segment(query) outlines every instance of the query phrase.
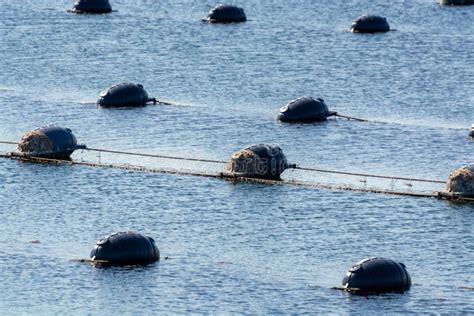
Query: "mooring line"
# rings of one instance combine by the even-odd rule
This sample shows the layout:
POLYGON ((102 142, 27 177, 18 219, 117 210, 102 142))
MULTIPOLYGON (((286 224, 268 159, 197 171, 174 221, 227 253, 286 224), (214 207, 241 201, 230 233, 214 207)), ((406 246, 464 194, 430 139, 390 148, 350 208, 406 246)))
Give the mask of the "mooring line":
POLYGON ((346 120, 353 120, 363 122, 379 123, 383 123, 385 122, 374 121, 366 119, 358 118, 344 115, 338 114, 340 113, 335 112, 332 116, 348 119, 346 120))
MULTIPOLYGON (((370 123, 383 124, 393 124, 405 126, 407 125, 399 122, 395 122, 381 121, 374 120, 361 118, 345 115, 339 114, 338 112, 332 111, 331 113, 330 111, 328 117, 332 117, 332 116, 354 121, 370 123)), ((191 106, 193 105, 188 104, 184 104, 172 102, 170 101, 160 100, 156 98, 150 98, 147 102, 147 103, 152 101, 153 105, 160 104, 172 106, 192 107, 191 106)), ((463 128, 449 127, 446 129, 463 130, 470 130, 470 128, 463 128)), ((417 126, 422 127, 422 125, 418 125, 414 124, 413 126, 417 126)))
POLYGON ((110 164, 90 162, 86 161, 70 160, 64 160, 51 158, 33 157, 29 157, 14 155, 10 153, 1 153, 0 157, 29 162, 39 162, 56 164, 63 165, 76 165, 92 167, 96 167, 116 169, 135 171, 141 171, 153 173, 167 173, 172 174, 193 175, 216 178, 222 177, 221 175, 217 174, 206 173, 194 171, 188 171, 178 170, 170 168, 151 168, 147 167, 124 164, 110 164))
POLYGON ((444 184, 447 182, 445 181, 430 179, 424 179, 404 177, 391 176, 377 175, 373 174, 359 173, 340 171, 324 169, 294 166, 292 169, 296 169, 300 170, 316 172, 336 174, 355 176, 386 179, 393 180, 400 180, 417 182, 436 183, 444 184))
MULTIPOLYGON (((435 127, 413 124, 404 124, 400 122, 379 121, 375 120, 366 119, 349 116, 339 114, 338 112, 334 112, 329 116, 333 116, 343 118, 348 120, 352 120, 356 121, 369 123, 384 124, 391 124, 405 126, 427 127, 431 128, 435 128, 435 127)), ((444 128, 454 130, 470 130, 470 128, 452 127, 442 127, 444 128)))
MULTIPOLYGON (((314 172, 326 173, 353 176, 357 176, 371 178, 375 178, 393 180, 398 180, 414 182, 434 183, 439 184, 445 184, 445 181, 432 179, 425 179, 405 177, 391 176, 362 173, 351 172, 334 170, 317 168, 305 167, 301 167, 297 165, 289 165, 289 169, 293 169, 314 172)), ((200 162, 219 164, 226 164, 227 162, 223 160, 219 160, 196 158, 192 158, 175 156, 143 153, 123 151, 114 150, 99 148, 91 148, 87 147, 81 149, 84 150, 99 152, 119 154, 134 156, 138 156, 147 157, 167 159, 176 160, 200 162)), ((0 141, 0 143, 9 144, 16 144, 18 143, 7 141, 0 141)))
POLYGON ((274 180, 255 178, 237 177, 224 173, 206 173, 195 171, 187 171, 164 168, 153 168, 129 165, 109 164, 97 163, 84 161, 68 160, 63 160, 47 158, 31 157, 27 158, 13 155, 6 153, 1 153, 0 157, 29 162, 40 162, 67 165, 77 165, 91 167, 110 168, 124 170, 157 173, 162 173, 182 175, 188 175, 228 180, 232 182, 264 184, 269 185, 290 185, 299 187, 325 189, 369 193, 373 193, 424 198, 435 198, 449 200, 474 202, 474 198, 466 198, 453 193, 443 192, 411 192, 379 189, 373 188, 359 188, 348 186, 341 186, 324 183, 312 183, 293 180, 274 180))
MULTIPOLYGON (((445 181, 429 179, 424 179, 404 177, 390 176, 379 175, 363 173, 358 173, 341 171, 315 168, 301 167, 295 165, 290 165, 289 169, 296 169, 300 170, 316 172, 337 174, 353 176, 358 176, 384 179, 409 181, 418 182, 434 183, 445 184, 445 181)), ((129 155, 169 159, 178 160, 192 161, 213 163, 222 164, 228 163, 226 161, 220 160, 216 160, 195 158, 191 158, 172 156, 154 154, 150 154, 131 152, 110 150, 106 149, 94 148, 85 148, 85 150, 120 154, 129 155)))
POLYGON ((100 152, 111 153, 122 154, 126 155, 139 156, 147 157, 160 158, 176 160, 193 161, 200 162, 217 163, 219 164, 226 163, 226 161, 208 159, 192 158, 173 156, 154 154, 139 153, 135 152, 120 151, 104 149, 96 148, 92 148, 86 147, 88 148, 84 148, 84 150, 100 152))
POLYGON ((188 107, 193 106, 188 104, 175 103, 170 101, 160 100, 156 98, 152 98, 147 102, 153 102, 154 105, 159 104, 167 105, 172 106, 177 106, 188 107))
POLYGON ((0 141, 0 143, 4 144, 8 144, 17 145, 18 143, 19 142, 5 141, 0 141))

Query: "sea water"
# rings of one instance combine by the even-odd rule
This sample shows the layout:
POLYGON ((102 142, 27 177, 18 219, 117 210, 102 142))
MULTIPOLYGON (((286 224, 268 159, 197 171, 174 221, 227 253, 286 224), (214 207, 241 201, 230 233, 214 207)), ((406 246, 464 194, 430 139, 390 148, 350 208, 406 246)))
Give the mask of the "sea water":
MULTIPOLYGON (((71 128, 79 142, 92 147, 210 159, 225 160, 235 151, 253 143, 280 144, 289 161, 304 166, 335 170, 445 180, 451 171, 472 162, 474 142, 468 138, 468 129, 474 120, 474 6, 454 7, 437 5, 434 0, 356 1, 297 1, 269 0, 229 1, 244 8, 249 21, 243 24, 211 25, 200 21, 217 2, 173 0, 154 1, 110 0, 116 12, 105 15, 75 15, 65 11, 72 8, 72 1, 3 0, 0 4, 0 98, 1 109, 0 140, 18 141, 24 132, 50 124, 71 128), (374 124, 336 119, 317 124, 281 124, 275 119, 281 105, 304 94, 323 98, 332 111, 382 122, 374 124), (129 81, 143 84, 149 95, 181 105, 175 106, 158 105, 131 109, 99 109, 94 104, 100 92, 114 83, 129 81), (347 31, 355 18, 364 13, 384 15, 394 30, 383 34, 352 34, 347 31)), ((0 160, 0 310, 2 314, 122 314, 209 313, 276 314, 456 313, 474 313, 474 206, 437 200, 311 188, 240 183, 198 177, 0 160), (384 256, 405 263, 414 283, 408 293, 365 297, 351 295, 331 288, 340 286, 345 272, 353 263, 369 256, 384 256), (73 260, 87 258, 96 240, 122 229, 135 231, 154 237, 163 257, 159 263, 139 268, 97 268, 73 260)), ((149 159, 141 162, 132 158, 77 151, 72 158, 96 161, 113 158, 122 163, 154 165, 174 164, 175 168, 187 168, 188 164, 149 159)), ((376 185, 410 191, 411 182, 379 183, 372 179, 356 178, 360 186, 376 185)), ((416 184, 418 190, 443 190, 443 185, 416 184)), ((344 181, 330 175, 314 174, 312 180, 344 181)), ((309 176, 289 170, 282 175, 286 179, 309 176)), ((1 145, 2 152, 14 150, 14 146, 1 145)))

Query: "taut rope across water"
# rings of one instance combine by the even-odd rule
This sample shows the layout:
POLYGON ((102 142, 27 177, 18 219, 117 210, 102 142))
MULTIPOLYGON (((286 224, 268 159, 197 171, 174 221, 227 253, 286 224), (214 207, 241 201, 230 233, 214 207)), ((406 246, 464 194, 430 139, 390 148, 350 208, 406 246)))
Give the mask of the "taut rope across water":
MULTIPOLYGON (((370 188, 361 188, 344 185, 338 185, 326 183, 310 182, 291 180, 273 180, 254 178, 232 176, 223 172, 213 173, 194 171, 178 170, 170 168, 154 168, 124 164, 115 164, 99 163, 84 161, 52 159, 48 158, 28 157, 21 157, 13 155, 10 153, 0 153, 0 158, 7 158, 20 161, 49 163, 67 165, 77 165, 91 167, 109 168, 134 171, 198 176, 202 177, 223 179, 235 182, 252 183, 270 185, 288 185, 300 187, 361 192, 384 194, 425 198, 435 198, 449 200, 474 202, 474 198, 468 198, 460 196, 456 194, 444 192, 411 192, 370 188)), ((331 170, 297 167, 292 168, 295 169, 320 172, 328 172, 332 173, 356 176, 362 176, 392 179, 437 183, 445 183, 439 180, 435 180, 408 178, 367 174, 357 173, 343 172, 331 170)), ((216 163, 226 163, 225 161, 193 158, 178 157, 170 156, 138 153, 92 148, 87 148, 86 150, 149 157, 205 162, 216 163)), ((13 142, 0 141, 0 143, 7 144, 17 144, 13 142)))
MULTIPOLYGON (((381 175, 372 174, 366 173, 359 173, 326 169, 306 167, 301 167, 297 165, 292 165, 288 169, 293 169, 307 171, 326 173, 338 174, 340 175, 357 176, 372 178, 376 178, 392 180, 398 180, 418 182, 432 183, 439 184, 445 184, 445 181, 433 179, 424 179, 404 177, 381 175)), ((106 149, 100 148, 95 148, 87 147, 82 150, 98 152, 119 154, 135 156, 158 158, 177 160, 187 161, 202 162, 220 164, 225 164, 228 162, 223 160, 219 160, 196 158, 183 157, 166 155, 144 153, 123 151, 106 149)), ((0 144, 11 144, 16 145, 16 142, 6 141, 0 141, 0 144)))

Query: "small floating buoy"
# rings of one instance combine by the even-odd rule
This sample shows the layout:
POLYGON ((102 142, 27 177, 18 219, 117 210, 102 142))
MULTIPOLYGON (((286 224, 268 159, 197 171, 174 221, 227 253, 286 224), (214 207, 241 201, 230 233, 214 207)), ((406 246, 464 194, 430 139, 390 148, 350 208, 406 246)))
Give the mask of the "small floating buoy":
POLYGON ((70 129, 53 126, 48 126, 33 130, 24 134, 17 146, 17 153, 13 153, 11 154, 29 157, 34 157, 58 159, 69 159, 74 150, 86 148, 86 145, 78 145, 76 138, 70 129))
POLYGON ((154 241, 151 237, 144 236, 140 234, 132 232, 119 232, 110 235, 98 241, 90 254, 91 261, 105 262, 112 265, 128 265, 147 264, 159 261, 160 257, 159 250, 154 241))
POLYGON ((453 171, 449 176, 447 180, 445 189, 447 192, 454 193, 458 194, 463 197, 467 197, 471 198, 474 197, 474 163, 463 167, 458 170, 453 171))
POLYGON ((474 0, 440 0, 437 2, 441 5, 474 5, 474 0))
POLYGON ((207 21, 211 23, 234 23, 245 22, 247 19, 243 8, 232 5, 222 5, 222 4, 210 10, 207 17, 207 21))
POLYGON ((70 12, 77 13, 84 13, 99 14, 108 13, 112 12, 112 8, 108 0, 78 0, 74 3, 73 8, 70 12))
POLYGON ((353 265, 348 271, 343 279, 342 284, 344 289, 349 292, 360 293, 364 294, 390 292, 403 292, 409 289, 411 285, 411 278, 404 264, 389 259, 379 258, 369 258, 360 261, 353 265))
POLYGON ((277 117, 277 119, 283 122, 311 122, 324 121, 330 116, 335 114, 335 112, 330 112, 328 108, 323 99, 319 98, 314 98, 310 96, 305 96, 292 101, 280 108, 280 112, 277 117))
POLYGON ((474 138, 474 124, 472 124, 471 129, 469 135, 471 138, 474 138))
POLYGON ((350 31, 354 33, 368 33, 387 32, 391 29, 385 17, 374 15, 362 15, 353 22, 350 31))
POLYGON ((267 179, 276 180, 281 180, 280 176, 283 171, 288 168, 287 160, 281 148, 277 145, 255 144, 233 153, 227 164, 227 170, 231 176, 238 177, 246 177, 267 179))
POLYGON ((154 98, 149 98, 147 92, 141 84, 125 83, 116 84, 101 92, 97 104, 102 107, 137 107, 146 105, 149 102, 156 102, 154 98))

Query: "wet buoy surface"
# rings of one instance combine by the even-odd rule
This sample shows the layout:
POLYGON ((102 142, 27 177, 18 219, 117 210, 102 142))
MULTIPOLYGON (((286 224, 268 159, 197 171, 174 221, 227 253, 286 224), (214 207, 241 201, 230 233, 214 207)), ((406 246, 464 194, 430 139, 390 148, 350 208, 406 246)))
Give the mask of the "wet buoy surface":
POLYGON ((109 264, 114 265, 128 265, 147 264, 155 262, 160 259, 160 254, 154 240, 150 237, 144 236, 140 234, 132 232, 117 232, 97 241, 89 256, 92 260, 105 261, 109 264))
POLYGON ((369 258, 360 261, 353 265, 348 271, 343 279, 342 284, 345 290, 350 292, 361 293, 403 292, 409 289, 411 285, 411 278, 404 264, 389 259, 381 258, 369 258))
POLYGON ((233 153, 227 164, 227 170, 230 175, 240 177, 247 177, 268 179, 277 180, 281 180, 280 176, 283 171, 288 168, 288 165, 286 157, 280 147, 276 145, 260 144, 255 144, 233 153))
POLYGON ((138 84, 130 83, 119 83, 121 84, 116 84, 101 92, 97 104, 102 107, 133 107, 144 106, 148 102, 153 100, 148 97, 148 94, 142 85, 138 84))
POLYGON ((327 119, 327 117, 333 114, 329 110, 323 99, 319 98, 314 98, 310 96, 305 96, 292 101, 280 108, 280 113, 278 114, 277 119, 283 122, 291 122, 295 123, 302 122, 300 123, 323 121, 327 119))
POLYGON ((232 5, 220 5, 210 10, 207 17, 207 21, 211 23, 238 23, 247 21, 246 15, 243 8, 232 5))
POLYGON ((24 134, 17 146, 17 150, 21 155, 29 157, 37 157, 59 159, 69 159, 74 150, 86 147, 83 145, 78 145, 76 138, 70 129, 54 126, 48 126, 33 130, 24 134))
POLYGON ((84 13, 99 14, 108 13, 112 12, 112 8, 108 0, 79 0, 74 3, 73 8, 71 12, 78 13, 84 13))
POLYGON ((469 136, 472 138, 474 138, 474 124, 473 124, 469 133, 469 136))
POLYGON ((350 31, 354 33, 368 33, 387 32, 391 29, 385 17, 374 15, 363 15, 356 19, 352 24, 350 31))
POLYGON ((474 197, 474 163, 463 167, 451 173, 448 178, 445 189, 447 192, 454 193, 458 194, 465 197, 470 197, 470 198, 474 197))
POLYGON ((442 5, 474 5, 474 0, 439 0, 438 3, 442 5))

